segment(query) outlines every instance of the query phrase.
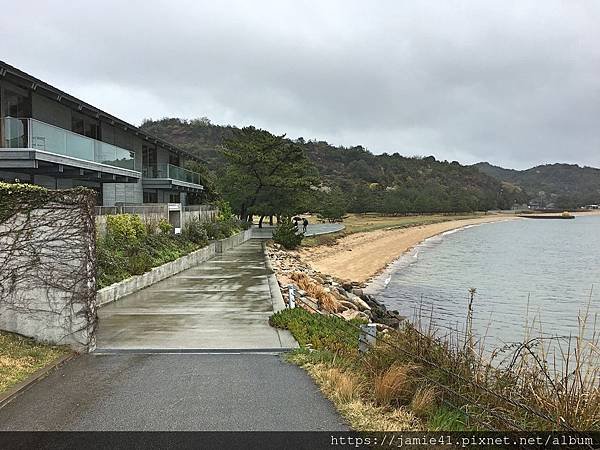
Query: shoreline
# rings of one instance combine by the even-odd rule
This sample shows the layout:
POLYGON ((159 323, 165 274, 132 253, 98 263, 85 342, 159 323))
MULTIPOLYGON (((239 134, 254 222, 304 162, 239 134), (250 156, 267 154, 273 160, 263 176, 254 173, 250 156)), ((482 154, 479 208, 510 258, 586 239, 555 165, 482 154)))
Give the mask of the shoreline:
POLYGON ((476 225, 511 220, 524 220, 512 215, 496 215, 469 219, 453 220, 432 224, 396 229, 381 230, 357 233, 341 238, 334 245, 303 249, 298 252, 299 256, 315 270, 332 275, 338 278, 356 281, 362 284, 368 283, 380 275, 392 264, 415 247, 427 239, 446 232, 476 225))

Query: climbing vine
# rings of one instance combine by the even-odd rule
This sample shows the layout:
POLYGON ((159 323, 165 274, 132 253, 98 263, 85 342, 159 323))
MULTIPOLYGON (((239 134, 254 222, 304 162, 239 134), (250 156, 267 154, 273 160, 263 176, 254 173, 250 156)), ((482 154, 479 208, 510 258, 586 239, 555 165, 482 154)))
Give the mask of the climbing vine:
POLYGON ((21 324, 34 321, 45 327, 36 338, 52 340, 52 336, 63 336, 63 343, 75 342, 85 347, 90 344, 96 325, 95 290, 95 227, 94 218, 95 192, 85 188, 79 188, 55 191, 32 185, 0 183, 0 324, 2 328, 28 335, 27 331, 18 328, 21 324))

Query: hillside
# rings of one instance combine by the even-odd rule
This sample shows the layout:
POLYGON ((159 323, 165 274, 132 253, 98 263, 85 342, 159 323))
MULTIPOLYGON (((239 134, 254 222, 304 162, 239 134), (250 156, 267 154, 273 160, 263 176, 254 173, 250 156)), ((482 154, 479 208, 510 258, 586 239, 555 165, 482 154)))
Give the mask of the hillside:
MULTIPOLYGON (((463 166, 456 162, 438 161, 432 156, 422 158, 402 156, 396 153, 375 155, 360 146, 352 147, 335 147, 323 141, 308 141, 300 138, 294 142, 302 147, 319 172, 324 190, 338 192, 344 197, 349 211, 356 212, 372 211, 386 213, 429 212, 457 212, 510 207, 515 201, 522 202, 527 198, 517 189, 504 189, 501 182, 483 173, 475 167, 463 166)), ((233 137, 240 130, 236 127, 213 125, 206 118, 191 121, 174 118, 166 118, 158 121, 148 120, 141 125, 142 129, 193 153, 205 160, 210 169, 218 173, 223 169, 224 160, 218 149, 226 139, 233 137)))
POLYGON ((483 162, 474 165, 482 172, 503 182, 519 187, 525 191, 529 201, 539 203, 543 206, 554 206, 558 208, 574 208, 589 204, 600 204, 600 169, 567 164, 557 164, 543 165, 520 171, 498 167, 483 162))

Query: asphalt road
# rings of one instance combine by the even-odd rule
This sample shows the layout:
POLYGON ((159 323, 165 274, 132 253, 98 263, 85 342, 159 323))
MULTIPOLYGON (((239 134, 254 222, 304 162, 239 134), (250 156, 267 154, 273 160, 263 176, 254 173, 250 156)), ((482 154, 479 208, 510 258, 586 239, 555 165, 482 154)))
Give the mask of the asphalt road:
POLYGON ((77 431, 133 430, 138 431, 187 431, 191 430, 204 431, 266 431, 349 430, 347 426, 329 401, 324 398, 308 375, 300 368, 285 362, 277 355, 253 354, 135 354, 95 355, 79 356, 58 369, 0 409, 0 430, 77 431))

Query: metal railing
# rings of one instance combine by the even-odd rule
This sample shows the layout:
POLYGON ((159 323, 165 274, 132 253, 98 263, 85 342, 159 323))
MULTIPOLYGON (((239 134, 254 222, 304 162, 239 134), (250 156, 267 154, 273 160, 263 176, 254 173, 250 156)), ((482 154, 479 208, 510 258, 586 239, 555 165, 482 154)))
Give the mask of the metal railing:
POLYGON ((143 170, 143 176, 146 178, 167 178, 186 182, 201 185, 201 176, 197 173, 184 168, 169 164, 160 164, 154 167, 145 167, 143 170))
POLYGON ((35 119, 6 117, 4 121, 4 146, 8 148, 31 148, 57 154, 131 170, 136 170, 134 152, 126 149, 81 135, 70 131, 35 119))
POLYGON ((164 214, 168 219, 168 204, 164 203, 159 204, 130 205, 110 206, 111 207, 104 206, 99 206, 95 207, 95 212, 96 216, 124 214, 135 214, 143 216, 145 215, 164 214))

